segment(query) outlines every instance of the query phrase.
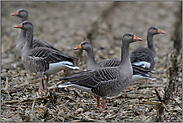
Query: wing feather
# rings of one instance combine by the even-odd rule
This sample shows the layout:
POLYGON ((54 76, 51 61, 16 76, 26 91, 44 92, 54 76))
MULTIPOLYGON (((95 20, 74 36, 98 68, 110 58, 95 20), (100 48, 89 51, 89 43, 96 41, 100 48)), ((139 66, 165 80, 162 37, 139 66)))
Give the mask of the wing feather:
POLYGON ((132 64, 134 62, 145 61, 151 63, 155 61, 155 55, 150 49, 142 47, 140 47, 138 48, 133 51, 132 52, 130 56, 132 64))
POLYGON ((120 62, 120 60, 114 59, 106 59, 108 60, 103 60, 98 62, 97 65, 98 63, 99 67, 110 67, 119 66, 120 62))
POLYGON ((66 80, 72 83, 72 84, 76 84, 92 88, 103 82, 105 82, 112 81, 117 79, 117 75, 118 75, 116 71, 117 68, 101 68, 101 69, 89 71, 80 72, 72 75, 68 77, 60 78, 60 80, 66 80), (109 76, 110 73, 110 78, 109 76))
POLYGON ((49 63, 54 63, 64 61, 68 61, 73 62, 73 59, 69 58, 57 51, 49 48, 43 47, 37 47, 33 49, 29 52, 29 56, 40 57, 42 58, 49 63))
POLYGON ((43 72, 49 69, 49 65, 43 58, 37 57, 28 56, 28 58, 27 56, 24 60, 23 58, 23 63, 26 68, 33 72, 43 72))

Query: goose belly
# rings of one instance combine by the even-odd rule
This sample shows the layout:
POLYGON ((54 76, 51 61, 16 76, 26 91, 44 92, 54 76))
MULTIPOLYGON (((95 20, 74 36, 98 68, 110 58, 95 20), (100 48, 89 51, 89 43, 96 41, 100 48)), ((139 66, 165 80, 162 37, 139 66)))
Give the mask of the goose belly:
POLYGON ((91 88, 86 87, 75 84, 72 84, 72 87, 76 88, 85 92, 88 92, 94 94, 91 92, 91 88))
POLYGON ((145 68, 150 68, 151 64, 151 63, 144 61, 141 61, 137 62, 131 63, 138 66, 141 66, 145 68))
POLYGON ((66 82, 68 83, 65 83, 61 85, 58 86, 58 88, 69 87, 71 87, 84 91, 84 92, 88 92, 92 94, 98 96, 96 94, 91 91, 91 88, 80 85, 76 84, 72 84, 71 82, 66 82))

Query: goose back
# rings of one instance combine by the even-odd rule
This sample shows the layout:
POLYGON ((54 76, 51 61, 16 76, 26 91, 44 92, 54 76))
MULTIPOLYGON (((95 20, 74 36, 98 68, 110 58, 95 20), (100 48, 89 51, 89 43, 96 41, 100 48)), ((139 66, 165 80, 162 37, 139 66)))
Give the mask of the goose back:
POLYGON ((150 63, 150 68, 154 68, 155 64, 155 58, 156 56, 153 51, 148 48, 142 47, 140 47, 138 48, 133 51, 132 52, 130 56, 131 62, 132 63, 143 61, 150 63))

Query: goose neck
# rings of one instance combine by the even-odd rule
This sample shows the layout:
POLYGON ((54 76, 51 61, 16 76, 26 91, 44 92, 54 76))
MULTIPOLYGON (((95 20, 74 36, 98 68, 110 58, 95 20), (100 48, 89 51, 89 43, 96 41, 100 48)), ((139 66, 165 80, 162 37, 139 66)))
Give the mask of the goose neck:
POLYGON ((87 59, 88 63, 87 61, 87 66, 93 65, 92 66, 97 64, 95 60, 94 55, 93 48, 91 48, 85 51, 87 51, 87 59))
POLYGON ((154 35, 150 34, 147 35, 147 40, 148 48, 151 49, 156 55, 156 49, 153 38, 154 35))
POLYGON ((33 30, 29 30, 27 31, 26 32, 26 41, 25 45, 23 49, 26 50, 24 49, 29 50, 33 48, 33 30))
POLYGON ((129 43, 127 43, 123 42, 121 49, 121 65, 119 66, 126 66, 130 65, 130 61, 129 50, 129 43))

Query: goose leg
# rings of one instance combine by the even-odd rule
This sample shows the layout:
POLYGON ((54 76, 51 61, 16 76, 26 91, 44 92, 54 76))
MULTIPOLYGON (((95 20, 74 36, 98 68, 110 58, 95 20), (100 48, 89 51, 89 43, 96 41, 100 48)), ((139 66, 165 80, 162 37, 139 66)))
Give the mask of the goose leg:
POLYGON ((45 89, 47 89, 48 85, 49 78, 49 74, 48 76, 47 74, 46 83, 45 89))
POLYGON ((43 86, 42 83, 43 85, 42 77, 40 77, 39 80, 40 81, 39 92, 42 88, 43 90, 43 86))
POLYGON ((42 80, 44 73, 40 72, 37 72, 37 73, 39 77, 40 84, 39 88, 39 92, 42 88, 43 90, 43 78, 42 80))
POLYGON ((97 96, 97 107, 100 108, 101 108, 100 105, 100 97, 97 96))
POLYGON ((105 109, 105 100, 102 100, 102 108, 105 109))

